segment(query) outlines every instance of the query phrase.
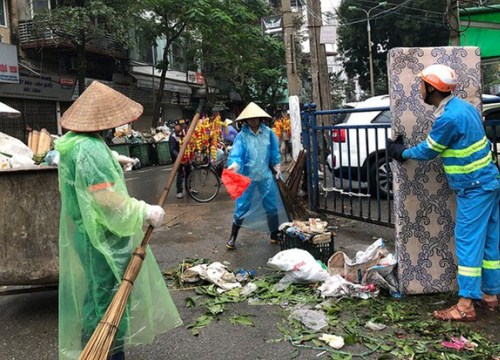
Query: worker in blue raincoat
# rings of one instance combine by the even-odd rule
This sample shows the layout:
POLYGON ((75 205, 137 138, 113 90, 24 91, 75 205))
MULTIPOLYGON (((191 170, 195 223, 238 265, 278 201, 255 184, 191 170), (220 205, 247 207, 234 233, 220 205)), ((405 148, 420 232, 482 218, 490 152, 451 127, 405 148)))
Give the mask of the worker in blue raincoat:
POLYGON ((250 178, 252 182, 247 189, 236 201, 233 222, 230 237, 226 244, 227 248, 231 250, 235 249, 237 236, 241 226, 254 230, 271 233, 271 241, 278 242, 278 228, 280 223, 288 221, 285 209, 275 179, 281 177, 281 156, 279 150, 279 142, 276 136, 270 128, 262 123, 263 119, 272 117, 256 104, 251 102, 242 112, 235 121, 243 123, 240 133, 236 136, 228 158, 228 170, 235 171, 250 178))
POLYGON ((455 235, 458 270, 459 302, 446 310, 434 311, 433 316, 439 320, 456 321, 476 321, 475 306, 498 312, 499 306, 497 296, 500 292, 500 265, 499 242, 500 227, 499 207, 500 193, 499 172, 491 151, 491 145, 485 134, 480 113, 470 104, 452 95, 457 83, 457 76, 451 68, 444 65, 436 64, 426 67, 419 75, 421 80, 420 91, 425 102, 436 107, 435 114, 436 119, 427 138, 419 144, 407 149, 403 143, 401 134, 394 142, 388 139, 388 155, 401 162, 407 159, 420 160, 430 160, 440 155, 450 187, 456 192, 457 204, 455 235))

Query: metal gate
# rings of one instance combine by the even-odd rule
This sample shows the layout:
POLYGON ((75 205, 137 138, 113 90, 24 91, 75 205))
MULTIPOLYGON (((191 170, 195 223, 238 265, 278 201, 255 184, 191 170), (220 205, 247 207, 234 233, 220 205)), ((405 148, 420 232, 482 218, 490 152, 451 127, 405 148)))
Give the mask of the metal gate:
POLYGON ((316 110, 315 104, 306 104, 302 113, 302 138, 306 153, 306 167, 310 208, 314 211, 331 213, 340 216, 386 226, 393 227, 392 180, 389 157, 385 147, 386 139, 391 136, 389 111, 389 107, 378 107, 358 109, 316 110), (352 124, 348 121, 350 113, 363 112, 371 116, 375 114, 375 118, 364 123, 352 124))
MULTIPOLYGON (((323 212, 385 226, 394 227, 391 161, 386 150, 386 139, 391 137, 391 114, 388 106, 357 109, 317 110, 314 103, 305 105, 302 114, 302 139, 306 154, 307 185, 310 208, 314 211, 323 212), (368 114, 363 120, 350 121, 350 114, 361 112, 368 114)), ((492 143, 492 150, 496 154, 500 153, 500 105, 484 112, 484 125, 487 136, 492 143)), ((490 99, 483 97, 483 103, 498 103, 498 97, 490 99)))

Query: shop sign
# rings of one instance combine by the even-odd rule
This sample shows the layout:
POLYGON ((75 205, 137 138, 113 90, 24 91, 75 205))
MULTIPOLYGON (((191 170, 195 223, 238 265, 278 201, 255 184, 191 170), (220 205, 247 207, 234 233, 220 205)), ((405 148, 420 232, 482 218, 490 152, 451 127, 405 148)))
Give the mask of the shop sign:
POLYGON ((320 38, 320 44, 335 44, 336 42, 337 32, 336 34, 337 27, 332 25, 324 25, 321 27, 320 38))
POLYGON ((0 43, 0 83, 19 83, 19 73, 17 53, 17 47, 14 45, 0 43))
POLYGON ((52 75, 36 76, 32 76, 26 73, 20 73, 18 84, 0 84, 0 97, 11 97, 29 99, 64 101, 71 101, 76 81, 72 78, 52 75))
POLYGON ((188 82, 200 85, 204 85, 204 78, 202 72, 188 71, 188 82))

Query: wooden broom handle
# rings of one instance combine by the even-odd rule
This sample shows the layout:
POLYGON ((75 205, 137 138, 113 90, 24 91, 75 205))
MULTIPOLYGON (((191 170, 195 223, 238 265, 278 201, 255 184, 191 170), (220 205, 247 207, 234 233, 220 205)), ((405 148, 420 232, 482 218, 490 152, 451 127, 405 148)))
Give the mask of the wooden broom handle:
MULTIPOLYGON (((189 142, 200 118, 200 112, 197 112, 194 116, 191 123, 187 133, 184 138, 182 145, 177 156, 162 193, 158 202, 159 206, 163 207, 169 193, 171 187, 173 183, 178 170, 181 164, 182 158, 189 142)), ((145 246, 149 243, 154 227, 151 225, 149 225, 144 236, 140 246, 145 246)))

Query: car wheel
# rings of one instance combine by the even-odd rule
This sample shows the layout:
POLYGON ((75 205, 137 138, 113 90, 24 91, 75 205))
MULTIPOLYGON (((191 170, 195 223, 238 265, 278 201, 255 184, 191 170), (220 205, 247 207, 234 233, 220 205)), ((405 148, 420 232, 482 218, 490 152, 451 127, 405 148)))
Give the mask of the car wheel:
POLYGON ((385 157, 382 156, 378 158, 378 161, 374 160, 371 165, 370 172, 370 190, 372 195, 376 195, 378 190, 381 197, 387 198, 388 197, 392 197, 393 193, 392 174, 390 167, 390 163, 391 159, 387 162, 385 157))

